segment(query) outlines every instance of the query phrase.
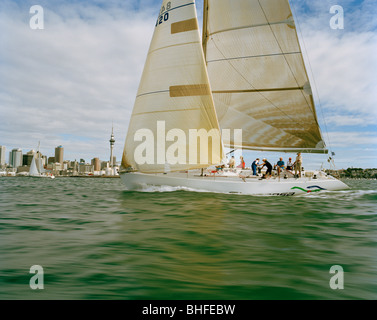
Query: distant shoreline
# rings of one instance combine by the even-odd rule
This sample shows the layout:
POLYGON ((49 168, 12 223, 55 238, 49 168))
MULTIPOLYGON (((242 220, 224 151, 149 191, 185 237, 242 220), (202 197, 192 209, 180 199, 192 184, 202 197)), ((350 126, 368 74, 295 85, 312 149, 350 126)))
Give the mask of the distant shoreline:
MULTIPOLYGON (((118 176, 55 176, 55 178, 110 178, 114 179, 115 178, 120 178, 119 174, 118 176)), ((30 176, 16 175, 1 175, 0 177, 9 178, 16 178, 21 177, 23 178, 28 177, 30 176)))
POLYGON ((94 176, 54 176, 57 178, 120 178, 120 176, 119 175, 115 176, 98 176, 92 175, 94 176))
POLYGON ((339 178, 356 179, 365 179, 372 180, 377 179, 377 169, 375 168, 361 169, 363 168, 346 168, 348 169, 332 170, 325 170, 325 172, 336 177, 337 175, 339 178))

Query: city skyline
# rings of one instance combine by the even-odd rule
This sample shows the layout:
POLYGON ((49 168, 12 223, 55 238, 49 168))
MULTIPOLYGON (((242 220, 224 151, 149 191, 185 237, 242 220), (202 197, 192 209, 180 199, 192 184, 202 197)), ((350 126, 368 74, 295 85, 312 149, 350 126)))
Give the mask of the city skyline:
POLYGON ((76 157, 73 161, 73 159, 64 159, 64 147, 61 145, 56 146, 54 149, 54 157, 50 157, 49 154, 43 154, 40 150, 40 141, 38 144, 38 149, 36 150, 32 148, 28 151, 24 151, 25 148, 16 147, 11 149, 8 153, 8 161, 6 161, 7 147, 0 145, 0 167, 3 166, 11 167, 15 168, 23 166, 29 166, 32 160, 24 156, 34 157, 34 155, 40 153, 39 157, 45 158, 45 165, 52 163, 58 163, 62 164, 66 162, 70 162, 75 161, 79 163, 83 162, 87 164, 92 164, 95 168, 101 165, 101 163, 108 162, 110 167, 116 166, 117 165, 116 161, 117 157, 113 153, 114 146, 115 142, 114 132, 114 128, 112 127, 110 140, 109 141, 110 145, 109 160, 101 160, 98 156, 90 157, 89 162, 82 157, 80 157, 78 161, 76 157))
MULTIPOLYGON (((83 157, 72 159, 68 159, 63 157, 64 151, 64 146, 60 145, 54 148, 54 151, 49 154, 46 154, 34 149, 27 150, 29 149, 19 147, 13 148, 8 151, 7 147, 0 145, 0 153, 1 159, 0 165, 11 166, 15 168, 21 166, 30 165, 30 163, 26 165, 23 157, 27 155, 29 156, 33 156, 39 152, 42 157, 46 158, 46 165, 49 163, 60 163, 76 161, 80 163, 83 159, 86 164, 90 164, 93 160, 97 159, 101 162, 107 162, 111 165, 117 165, 116 161, 117 157, 113 154, 112 159, 115 161, 112 163, 110 163, 110 159, 101 159, 97 156, 93 156, 85 160, 83 157), (62 158, 58 159, 60 161, 55 161, 57 160, 56 156, 54 157, 50 157, 50 154, 56 153, 58 148, 63 149, 62 158), (20 154, 17 161, 21 164, 14 166, 13 163, 13 154, 19 152, 20 154), (54 159, 54 161, 47 161, 50 159, 54 159)), ((31 162, 31 160, 29 159, 26 161, 31 162)))
MULTIPOLYGON (((37 1, 44 10, 44 30, 34 30, 30 28, 30 7, 36 3, 26 0, 11 1, 5 0, 0 3, 0 26, 4 31, 0 61, 0 78, 2 82, 0 89, 0 145, 4 145, 7 149, 20 148, 25 152, 37 148, 39 140, 41 153, 51 155, 55 147, 61 145, 65 146, 65 158, 90 160, 94 157, 109 159, 109 131, 114 123, 114 135, 117 141, 114 145, 114 155, 120 160, 135 98, 157 14, 161 4, 161 0, 121 1, 81 1, 77 3, 70 1, 37 1)), ((306 0, 302 1, 293 0, 291 4, 299 29, 299 35, 306 61, 310 63, 309 72, 313 85, 319 122, 327 145, 334 152, 337 168, 357 167, 366 168, 375 167, 377 157, 376 98, 375 75, 377 70, 376 55, 377 32, 376 7, 371 0, 360 1, 342 0, 337 3, 344 9, 344 29, 332 29, 330 7, 335 4, 329 0, 313 1, 306 0)), ((327 156, 304 154, 304 160, 307 167, 316 169, 326 162, 327 156)), ((293 155, 256 152, 245 152, 244 156, 248 164, 256 157, 267 157, 273 161, 280 156, 287 158, 293 155)), ((196 1, 200 24, 202 2, 196 1)))
MULTIPOLYGON (((31 149, 29 152, 24 153, 21 148, 13 148, 9 153, 9 161, 5 162, 4 156, 6 152, 5 146, 0 146, 0 176, 33 176, 45 173, 46 172, 52 177, 59 176, 68 177, 66 176, 75 177, 89 176, 98 177, 119 177, 119 167, 116 163, 116 156, 111 157, 112 161, 105 161, 101 160, 97 157, 92 158, 88 161, 81 158, 78 160, 64 159, 64 147, 60 145, 54 149, 55 155, 53 158, 43 154, 38 150, 31 149)), ((110 155, 112 152, 112 147, 111 142, 115 142, 113 135, 113 133, 110 140, 110 155)))

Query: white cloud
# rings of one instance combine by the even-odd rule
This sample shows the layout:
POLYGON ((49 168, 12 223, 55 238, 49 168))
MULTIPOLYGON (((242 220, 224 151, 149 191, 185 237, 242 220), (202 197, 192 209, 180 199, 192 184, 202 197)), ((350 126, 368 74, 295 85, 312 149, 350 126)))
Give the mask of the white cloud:
POLYGON ((377 122, 376 118, 372 117, 365 117, 365 115, 361 114, 345 115, 341 115, 337 114, 337 115, 330 116, 326 118, 326 122, 328 125, 343 126, 354 126, 365 127, 371 125, 376 125, 377 123, 377 122))
POLYGON ((333 147, 342 147, 348 149, 363 146, 377 146, 377 136, 375 132, 354 132, 344 131, 340 132, 329 132, 330 141, 333 147))
POLYGON ((370 116, 377 117, 377 89, 375 80, 377 71, 377 62, 375 55, 377 52, 377 35, 370 32, 359 34, 354 33, 346 34, 340 38, 331 36, 331 34, 318 32, 312 33, 309 39, 306 43, 318 90, 323 107, 340 112, 357 112, 366 118, 370 116))

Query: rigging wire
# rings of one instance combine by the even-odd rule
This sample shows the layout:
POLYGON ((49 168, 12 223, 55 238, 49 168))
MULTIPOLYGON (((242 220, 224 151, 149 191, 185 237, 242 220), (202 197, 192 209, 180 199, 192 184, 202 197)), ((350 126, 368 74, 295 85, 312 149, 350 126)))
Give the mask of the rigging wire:
MULTIPOLYGON (((312 77, 315 90, 318 100, 319 105, 325 128, 327 138, 329 145, 329 150, 331 153, 331 157, 328 159, 334 160, 331 158, 334 154, 332 149, 328 131, 326 119, 324 116, 324 114, 321 101, 319 94, 318 89, 311 64, 306 46, 299 20, 297 15, 296 12, 294 1, 291 0, 294 16, 295 14, 295 21, 297 22, 298 28, 302 41, 305 53, 308 63, 310 72, 312 77)), ((334 166, 335 168, 335 164, 334 162, 334 166)))

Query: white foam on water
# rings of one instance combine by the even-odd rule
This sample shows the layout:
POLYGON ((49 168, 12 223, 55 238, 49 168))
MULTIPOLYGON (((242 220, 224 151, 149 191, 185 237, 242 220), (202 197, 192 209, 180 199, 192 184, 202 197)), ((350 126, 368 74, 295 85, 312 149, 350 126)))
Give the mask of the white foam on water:
POLYGON ((349 201, 357 200, 365 195, 370 195, 377 194, 377 190, 356 190, 350 189, 348 190, 341 190, 335 191, 325 190, 318 192, 312 192, 304 194, 299 195, 299 196, 315 198, 330 199, 335 199, 349 201))
POLYGON ((140 189, 134 191, 151 193, 160 192, 162 193, 167 192, 183 191, 200 192, 207 192, 209 191, 203 190, 195 189, 182 186, 171 186, 165 185, 159 186, 148 185, 144 185, 140 186, 140 189))
POLYGON ((217 194, 236 195, 240 196, 259 197, 267 197, 276 196, 278 195, 268 194, 246 194, 234 192, 230 192, 210 191, 202 189, 196 189, 183 186, 174 186, 176 187, 166 185, 160 186, 147 185, 143 184, 145 185, 140 186, 140 188, 136 190, 131 190, 133 191, 151 193, 159 193, 157 192, 163 193, 167 192, 184 191, 200 193, 212 193, 217 194))

